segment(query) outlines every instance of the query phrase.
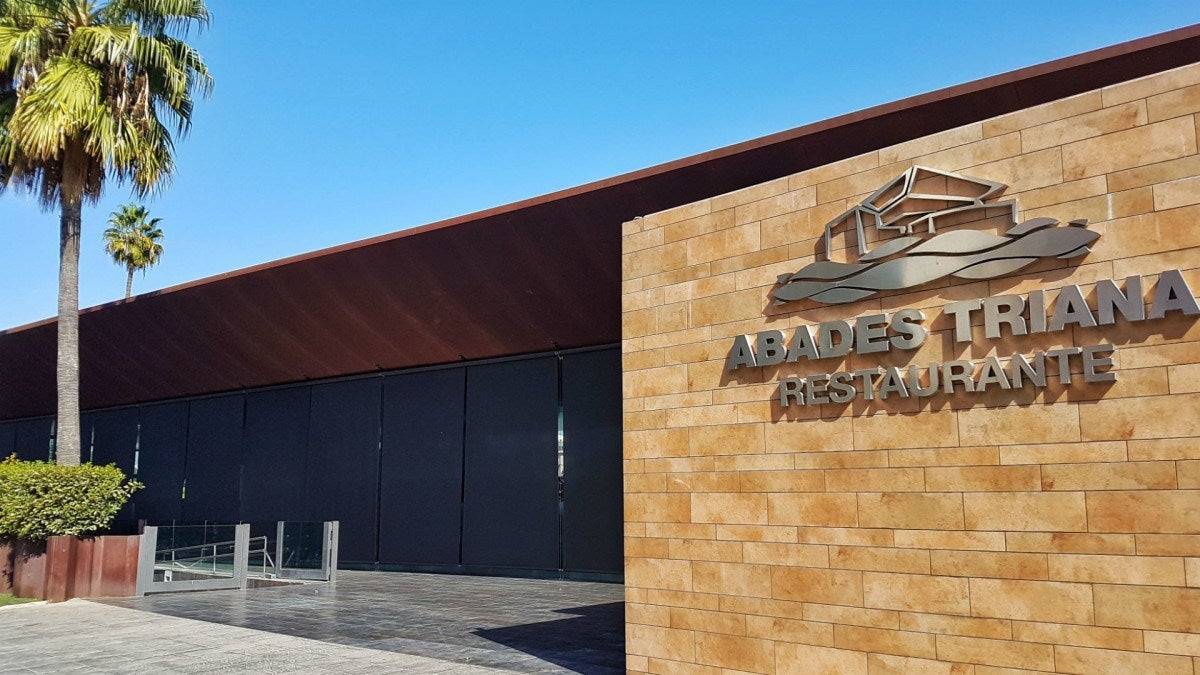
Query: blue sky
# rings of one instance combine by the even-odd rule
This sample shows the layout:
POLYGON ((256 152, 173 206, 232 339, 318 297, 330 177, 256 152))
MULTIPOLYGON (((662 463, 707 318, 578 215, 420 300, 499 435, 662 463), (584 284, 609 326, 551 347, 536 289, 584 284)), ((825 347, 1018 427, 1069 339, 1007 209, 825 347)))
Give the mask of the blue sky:
MULTIPOLYGON (((732 0, 675 2, 453 2, 208 0, 215 19, 209 31, 193 38, 217 79, 214 97, 197 105, 192 135, 178 143, 178 171, 171 185, 146 204, 166 232, 163 263, 133 283, 137 294, 244 267, 468 213, 695 154, 892 100, 1199 22, 1200 6, 1195 0, 1150 2, 761 2, 732 0)), ((0 329, 36 321, 55 314, 58 219, 21 193, 0 193, 0 232, 8 248, 0 273, 0 329)), ((129 190, 112 182, 98 206, 85 209, 81 264, 81 305, 85 307, 122 298, 125 273, 104 256, 101 235, 109 213, 130 198, 129 190)))

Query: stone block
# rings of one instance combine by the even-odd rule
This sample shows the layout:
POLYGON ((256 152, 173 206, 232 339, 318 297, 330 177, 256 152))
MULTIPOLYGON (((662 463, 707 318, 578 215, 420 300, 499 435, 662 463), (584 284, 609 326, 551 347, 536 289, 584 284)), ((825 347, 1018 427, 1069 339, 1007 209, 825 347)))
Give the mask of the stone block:
POLYGON ((877 609, 820 604, 811 602, 803 604, 803 615, 806 620, 838 624, 894 629, 899 627, 898 613, 894 611, 877 609))
POLYGON ((811 645, 782 642, 776 642, 776 662, 778 675, 868 675, 867 654, 862 652, 811 645))
POLYGON ((833 646, 833 624, 823 623, 771 616, 759 616, 751 615, 746 617, 746 630, 748 636, 797 643, 833 646))
POLYGON ((892 572, 916 574, 930 574, 930 555, 928 551, 913 549, 883 548, 854 546, 831 546, 828 551, 828 565, 834 568, 884 572, 892 572))
POLYGON ((1000 639, 1012 639, 1012 621, 1005 619, 995 619, 916 613, 900 613, 900 629, 929 633, 1000 639))
POLYGON ((823 545, 788 543, 762 542, 742 542, 744 561, 750 563, 811 567, 829 567, 828 547, 823 545))
POLYGON ((863 574, 857 571, 796 567, 771 567, 769 575, 764 575, 769 580, 772 591, 771 597, 784 600, 859 606, 863 605, 863 574))
POLYGON ((925 472, 919 468, 869 468, 865 469, 833 469, 825 471, 825 490, 831 492, 878 492, 923 491, 925 487, 925 472))
POLYGON ((873 675, 969 675, 975 671, 972 665, 884 654, 868 654, 868 661, 869 672, 873 675))
POLYGON ((933 574, 951 576, 978 577, 1036 580, 1048 580, 1047 556, 1043 554, 982 551, 945 551, 937 550, 931 552, 931 570, 933 574))
POLYGON ((776 493, 767 495, 769 525, 856 527, 859 523, 856 497, 852 494, 798 493, 776 493))
POLYGON ((864 527, 908 529, 934 529, 955 530, 962 529, 964 525, 963 501, 961 495, 954 493, 890 493, 859 493, 858 498, 858 508, 859 524, 864 527))
MULTIPOLYGON (((780 471, 759 471, 740 474, 740 489, 745 492, 819 492, 824 491, 824 471, 818 470, 784 470, 780 471)), ((770 448, 770 427, 768 427, 768 445, 770 448)))
POLYGON ((770 640, 707 632, 697 632, 695 638, 697 661, 703 664, 747 672, 767 673, 773 671, 775 662, 774 643, 770 640))
POLYGON ((1062 146, 1064 180, 1073 180, 1179 158, 1196 153, 1196 134, 1194 121, 1187 118, 1176 118, 1072 143, 1062 146))
POLYGON ((1021 131, 1022 149, 1026 153, 1050 147, 1105 135, 1148 123, 1147 116, 1146 102, 1141 99, 1068 118, 1060 119, 1041 125, 1027 128, 1021 131))
POLYGON ((970 615, 970 603, 967 579, 954 577, 865 572, 862 579, 866 607, 914 612, 945 614, 970 615))
POLYGON ((1187 556, 1200 556, 1200 535, 1150 534, 1135 534, 1137 552, 1142 555, 1187 556))
POLYGON ((1138 652, 1065 646, 1055 646, 1055 663, 1057 672, 1082 674, 1102 672, 1153 673, 1167 675, 1189 675, 1192 671, 1192 659, 1185 657, 1142 653, 1138 652))
POLYGON ((1074 405, 1034 405, 1025 407, 983 408, 962 411, 958 413, 960 439, 963 444, 982 445, 993 443, 1008 445, 1031 444, 1041 444, 1055 442, 1069 443, 1081 440, 1079 413, 1074 405))
POLYGON ((1013 638, 1020 641, 1135 651, 1141 651, 1142 643, 1141 632, 1136 630, 1053 623, 1014 621, 1012 625, 1013 638))
POLYGON ((693 590, 697 592, 728 595, 738 595, 750 597, 771 597, 771 579, 769 566, 732 563, 694 561, 692 565, 692 576, 693 590))
POLYGON ((1200 533, 1200 490, 1144 490, 1140 491, 1094 492, 1087 494, 1087 512, 1088 528, 1094 532, 1163 533, 1193 534, 1200 533))
POLYGON ((953 448, 909 449, 888 450, 889 465, 897 467, 915 466, 934 467, 980 465, 992 465, 999 464, 1000 452, 997 446, 968 446, 953 448))
POLYGON ((1054 654, 1052 646, 1039 644, 979 638, 944 635, 937 635, 936 640, 938 656, 943 659, 985 665, 989 665, 1030 670, 1051 671, 1054 667, 1054 654))
POLYGON ((933 530, 896 530, 894 534, 895 546, 907 548, 945 549, 966 550, 1001 551, 1005 549, 1005 532, 989 532, 950 530, 945 531, 933 530))
POLYGON ((1065 490, 1070 491, 1089 490, 1115 490, 1172 489, 1176 487, 1176 475, 1174 462, 1112 462, 1110 463, 1061 464, 1041 466, 1041 486, 1043 490, 1065 490))
POLYGON ((763 452, 764 443, 763 426, 759 424, 722 424, 720 425, 692 427, 689 431, 689 453, 693 455, 716 455, 755 454, 763 452))
POLYGON ((630 587, 688 591, 692 591, 692 566, 688 561, 668 560, 648 558, 628 559, 625 568, 625 584, 630 587))
POLYGON ((1092 588, 1089 584, 1003 579, 970 578, 970 595, 971 615, 976 616, 1031 621, 1083 624, 1091 624, 1094 618, 1092 588))
POLYGON ((626 650, 628 654, 661 658, 679 661, 694 661, 695 655, 694 633, 690 631, 626 623, 626 650))
POLYGON ((1027 492, 1005 493, 963 493, 966 529, 1014 531, 1038 531, 1083 532, 1089 529, 1083 492, 1057 493, 1027 492))
POLYGON ((1050 580, 1096 583, 1184 586, 1184 566, 1182 558, 1112 555, 1049 555, 1050 580))
POLYGON ((937 656, 934 636, 926 633, 854 626, 835 625, 834 630, 834 645, 839 648, 852 649, 868 652, 933 659, 937 656))
POLYGON ((1127 534, 1052 533, 1035 532, 1010 532, 1006 534, 1007 550, 1013 551, 1060 553, 1074 553, 1121 554, 1130 555, 1140 551, 1140 547, 1135 547, 1134 535, 1127 534))
POLYGON ((1163 210, 1192 205, 1200 203, 1200 177, 1190 177, 1170 182, 1154 185, 1153 192, 1154 210, 1163 210))
POLYGON ((726 209, 718 211, 700 214, 693 217, 668 224, 663 228, 663 237, 664 243, 671 243, 713 233, 733 227, 735 223, 733 209, 726 209))
POLYGON ((1192 633, 1182 633, 1151 631, 1144 631, 1143 634, 1145 651, 1150 652, 1200 657, 1200 634, 1192 633))
POLYGON ((930 467, 925 470, 926 489, 930 491, 963 492, 988 491, 1029 491, 1041 489, 1041 473, 1038 466, 966 466, 964 467, 930 467))
POLYGON ((1095 584, 1094 588, 1095 598, 1095 625, 1173 632, 1200 633, 1200 589, 1152 586, 1109 585, 1095 584))
POLYGON ((667 557, 680 560, 734 562, 743 562, 741 542, 690 539, 668 539, 667 557))

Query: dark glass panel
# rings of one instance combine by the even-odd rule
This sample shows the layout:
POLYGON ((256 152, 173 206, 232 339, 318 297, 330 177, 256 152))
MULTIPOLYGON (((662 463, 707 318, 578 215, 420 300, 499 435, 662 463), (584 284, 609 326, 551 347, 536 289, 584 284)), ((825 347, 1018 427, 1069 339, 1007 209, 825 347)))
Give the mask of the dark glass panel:
POLYGON ((549 357, 468 367, 467 403, 463 561, 465 565, 552 569, 558 566, 557 458, 557 421, 558 405, 557 358, 549 357))

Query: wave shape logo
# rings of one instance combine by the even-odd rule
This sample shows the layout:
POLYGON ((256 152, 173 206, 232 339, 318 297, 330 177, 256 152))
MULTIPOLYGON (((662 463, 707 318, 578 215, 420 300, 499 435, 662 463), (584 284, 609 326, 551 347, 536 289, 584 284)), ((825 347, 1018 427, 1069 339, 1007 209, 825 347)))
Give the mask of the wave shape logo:
POLYGON ((824 260, 813 262, 793 274, 780 275, 779 286, 771 294, 776 305, 807 299, 824 304, 845 304, 870 297, 882 291, 908 289, 947 277, 974 280, 990 279, 1008 275, 1042 258, 1069 259, 1086 255, 1100 234, 1086 228, 1087 220, 1074 220, 1063 226, 1054 218, 1038 218, 1016 223, 1017 200, 987 201, 1007 188, 1004 184, 916 165, 877 190, 863 202, 826 224, 824 238, 824 260), (842 231, 857 239, 857 262, 836 262, 828 259, 836 236, 842 231), (1001 217, 1004 233, 999 235, 975 229, 960 229, 938 233, 938 227, 968 222, 989 223, 1001 217), (878 242, 874 249, 868 247, 868 233, 878 242))

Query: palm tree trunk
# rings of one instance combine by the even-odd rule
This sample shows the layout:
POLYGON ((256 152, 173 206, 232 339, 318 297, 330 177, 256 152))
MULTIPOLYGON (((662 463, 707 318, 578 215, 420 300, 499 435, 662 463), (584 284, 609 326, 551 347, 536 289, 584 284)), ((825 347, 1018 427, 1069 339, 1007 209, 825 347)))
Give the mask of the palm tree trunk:
POLYGON ((127 279, 125 294, 125 298, 127 299, 131 297, 132 282, 134 275, 134 269, 131 267, 127 269, 128 274, 127 279))
POLYGON ((79 311, 78 307, 79 265, 83 181, 77 174, 82 167, 69 162, 74 153, 68 148, 64 162, 64 179, 61 191, 59 295, 58 300, 57 409, 57 432, 55 438, 55 455, 58 463, 64 465, 76 465, 80 464, 81 448, 79 386, 79 311))

